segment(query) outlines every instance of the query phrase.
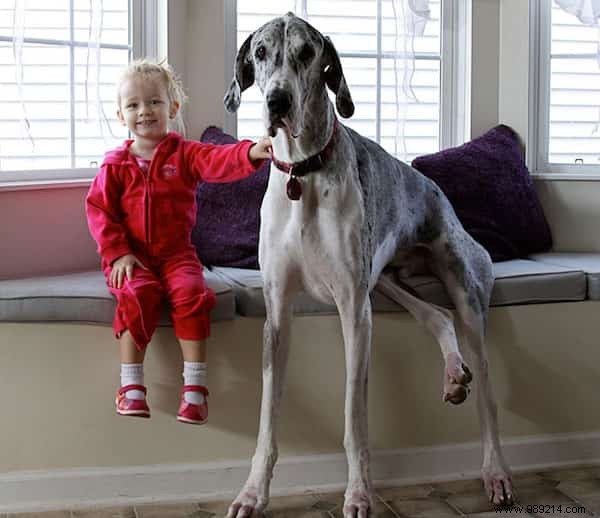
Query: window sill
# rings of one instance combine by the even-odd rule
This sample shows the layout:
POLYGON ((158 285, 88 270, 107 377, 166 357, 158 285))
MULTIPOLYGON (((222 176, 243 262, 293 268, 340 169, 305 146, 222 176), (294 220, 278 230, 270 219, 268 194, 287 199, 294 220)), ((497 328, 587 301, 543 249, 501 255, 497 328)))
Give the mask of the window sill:
POLYGON ((61 189, 83 187, 89 187, 92 180, 85 178, 67 180, 63 179, 59 180, 42 180, 20 181, 6 181, 0 182, 0 192, 30 190, 61 189))
POLYGON ((531 173, 532 178, 537 181, 594 181, 592 182, 600 181, 600 170, 599 172, 589 173, 569 173, 565 172, 559 173, 531 173))
POLYGON ((80 169, 50 170, 18 171, 12 171, 0 172, 0 191, 33 190, 80 187, 89 185, 98 172, 98 168, 82 168, 80 169))

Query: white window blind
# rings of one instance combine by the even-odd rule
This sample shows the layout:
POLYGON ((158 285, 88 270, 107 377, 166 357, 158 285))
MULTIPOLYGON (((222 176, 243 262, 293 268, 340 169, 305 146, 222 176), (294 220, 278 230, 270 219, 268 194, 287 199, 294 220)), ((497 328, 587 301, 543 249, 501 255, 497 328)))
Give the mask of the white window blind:
POLYGON ((130 24, 131 1, 116 0, 0 0, 0 183, 4 171, 12 171, 86 168, 95 166, 101 161, 105 150, 117 146, 127 135, 126 129, 117 121, 115 109, 115 86, 119 73, 128 62, 132 52, 130 24))
POLYGON ((564 11, 553 3, 551 14, 551 72, 550 79, 548 159, 549 163, 594 165, 600 167, 600 58, 599 51, 600 33, 598 27, 584 25, 574 16, 564 11))
MULTIPOLYGON (((391 153, 408 162, 418 155, 435 152, 440 149, 441 113, 440 85, 441 69, 441 0, 431 0, 430 5, 430 18, 426 23, 424 35, 414 37, 414 48, 405 48, 402 2, 391 0, 302 0, 269 0, 258 2, 251 0, 237 0, 237 49, 249 34, 270 19, 291 11, 304 18, 316 28, 331 38, 341 58, 344 71, 356 108, 352 118, 342 120, 345 124, 379 143, 391 153), (411 74, 410 89, 402 88, 402 75, 411 74), (411 68, 413 61, 406 57, 414 51, 414 72, 411 68)), ((257 139, 263 130, 260 92, 255 85, 243 93, 243 101, 238 112, 238 137, 257 139)))
POLYGON ((530 111, 529 165, 532 171, 539 176, 550 175, 554 178, 574 179, 596 177, 600 172, 600 27, 585 24, 553 0, 530 0, 530 44, 531 48, 530 111))

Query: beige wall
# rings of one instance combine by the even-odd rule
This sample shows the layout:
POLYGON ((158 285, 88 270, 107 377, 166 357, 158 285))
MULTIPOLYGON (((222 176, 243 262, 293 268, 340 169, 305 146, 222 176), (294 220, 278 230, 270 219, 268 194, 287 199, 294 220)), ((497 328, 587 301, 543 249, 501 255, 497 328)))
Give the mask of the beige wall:
POLYGON ((480 135, 498 123, 498 66, 499 4, 498 0, 472 0, 472 60, 471 101, 471 133, 473 137, 480 135))
MULTIPOLYGON (((119 369, 117 348, 109 326, 57 324, 0 324, 0 407, 2 411, 2 445, 0 473, 85 467, 107 467, 248 460, 255 448, 260 400, 262 319, 238 317, 235 321, 215 323, 210 340, 210 420, 203 428, 179 424, 175 419, 181 388, 181 356, 170 327, 159 329, 150 346, 145 364, 145 375, 152 420, 118 418, 112 405, 119 369), (43 394, 23 401, 22 394, 43 394)), ((600 302, 585 302, 491 308, 487 335, 492 383, 497 398, 501 433, 504 440, 514 437, 599 431, 600 413, 596 411, 599 352, 597 345, 600 323, 597 317, 600 302)), ((369 441, 373 451, 446 445, 479 440, 479 428, 474 395, 458 406, 442 403, 443 363, 439 346, 408 313, 375 314, 369 384, 369 441)), ((284 400, 278 430, 281 457, 343 452, 344 364, 341 332, 338 316, 295 317, 284 400)))
POLYGON ((187 118, 190 138, 198 138, 206 127, 212 124, 223 127, 225 110, 222 102, 225 90, 225 50, 224 11, 223 2, 219 0, 193 1, 189 2, 186 30, 186 37, 187 87, 190 103, 187 118))
POLYGON ((528 133, 528 98, 529 76, 529 35, 528 2, 521 0, 502 0, 500 5, 499 42, 497 46, 499 56, 498 121, 510 125, 526 140, 528 133))

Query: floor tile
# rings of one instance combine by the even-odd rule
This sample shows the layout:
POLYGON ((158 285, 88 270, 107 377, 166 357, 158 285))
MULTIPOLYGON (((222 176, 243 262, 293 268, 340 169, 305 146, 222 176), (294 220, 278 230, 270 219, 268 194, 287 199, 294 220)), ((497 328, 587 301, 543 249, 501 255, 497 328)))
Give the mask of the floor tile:
POLYGON ((135 510, 138 518, 210 518, 212 514, 203 511, 197 503, 179 503, 177 504, 151 504, 135 506, 135 510))
POLYGON ((582 496, 600 495, 600 479, 571 479, 564 481, 560 481, 556 488, 556 489, 565 494, 574 498, 582 496))
POLYGON ((598 477, 600 479, 600 466, 582 466, 584 467, 557 469, 550 469, 537 472, 541 477, 564 481, 598 477))
MULTIPOLYGON (((327 513, 314 508, 318 500, 314 493, 308 492, 302 495, 297 495, 285 497, 271 497, 267 510, 265 514, 267 518, 275 516, 285 518, 289 517, 292 518, 308 517, 313 518, 330 518, 327 513)), ((226 515, 231 502, 226 502, 202 503, 198 504, 200 510, 206 513, 206 517, 222 518, 226 515)))
MULTIPOLYGON (((318 510, 324 513, 322 516, 334 517, 337 518, 342 516, 342 512, 344 500, 343 492, 338 493, 320 494, 315 495, 316 501, 313 506, 313 509, 318 510)), ((375 496, 374 503, 374 508, 370 516, 373 518, 395 518, 396 516, 385 504, 381 499, 375 496)))
POLYGON ((387 500, 386 502, 394 512, 403 517, 410 518, 453 518, 461 515, 444 501, 435 499, 427 498, 429 499, 409 499, 405 500, 399 499, 395 499, 387 500))
POLYGON ((265 518, 329 518, 332 516, 327 512, 318 510, 302 509, 296 509, 288 508, 290 509, 269 510, 264 514, 265 518))
POLYGON ((199 516, 210 518, 222 518, 226 516, 228 511, 229 506, 232 502, 228 500, 224 502, 199 503, 198 505, 200 510, 206 514, 199 516))
MULTIPOLYGON (((397 518, 398 515, 389 507, 383 501, 376 498, 374 502, 374 507, 371 512, 370 518, 397 518)), ((343 508, 343 501, 331 511, 330 512, 330 516, 337 518, 343 518, 342 510, 343 508)))
POLYGON ((72 510, 72 518, 136 518, 135 512, 133 507, 121 508, 114 507, 110 508, 102 508, 83 510, 72 510))
POLYGON ((451 506, 464 514, 479 514, 489 512, 494 512, 495 507, 489 500, 486 494, 483 490, 467 492, 451 495, 446 498, 446 502, 451 506))
POLYGON ((415 485, 396 487, 392 487, 376 488, 376 494, 384 500, 395 499, 415 499, 428 497, 434 490, 433 485, 426 484, 424 485, 415 485))
POLYGON ((284 497, 275 497, 271 498, 265 516, 269 518, 329 518, 327 511, 314 506, 319 502, 318 496, 313 493, 307 493, 303 495, 284 497))
POLYGON ((560 481, 549 476, 543 476, 538 473, 527 472, 525 473, 513 474, 511 478, 515 491, 519 491, 519 488, 524 488, 532 486, 556 487, 560 481))
POLYGON ((434 483, 432 485, 436 492, 451 494, 471 493, 475 493, 479 491, 483 492, 484 490, 482 479, 476 478, 478 479, 463 479, 454 481, 434 483))
POLYGON ((49 512, 31 513, 8 514, 7 517, 10 518, 71 518, 71 513, 68 511, 53 511, 49 512))

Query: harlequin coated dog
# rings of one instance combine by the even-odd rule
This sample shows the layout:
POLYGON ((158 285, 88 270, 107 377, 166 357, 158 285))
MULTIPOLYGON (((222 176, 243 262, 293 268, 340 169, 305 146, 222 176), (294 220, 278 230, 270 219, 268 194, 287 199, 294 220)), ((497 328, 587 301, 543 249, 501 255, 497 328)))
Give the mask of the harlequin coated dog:
POLYGON ((372 319, 369 293, 375 286, 399 302, 432 332, 440 344, 445 361, 444 400, 459 404, 466 398, 471 375, 459 350, 452 313, 418 299, 382 271, 392 261, 406 275, 423 266, 442 281, 454 304, 465 339, 476 360, 475 376, 483 444, 483 484, 492 503, 509 504, 513 499, 511 477, 500 447, 495 402, 490 385, 484 342, 484 331, 494 278, 489 254, 465 232, 450 204, 436 184, 339 121, 336 112, 344 118, 352 117, 354 106, 337 53, 330 39, 290 12, 263 25, 246 39, 237 53, 233 79, 223 101, 230 112, 240 106, 242 92, 256 82, 263 95, 263 122, 273 142, 273 158, 268 186, 261 209, 259 260, 264 282, 264 295, 267 313, 264 329, 263 386, 260 426, 256 450, 247 482, 229 509, 228 518, 258 516, 268 504, 270 480, 277 457, 275 426, 281 399, 288 354, 293 295, 302 289, 321 301, 336 304, 341 318, 346 360, 345 425, 344 443, 348 464, 348 482, 343 510, 344 517, 367 517, 373 506, 367 431, 367 373, 370 359, 372 319), (328 88, 335 96, 335 108, 328 95, 328 88))

